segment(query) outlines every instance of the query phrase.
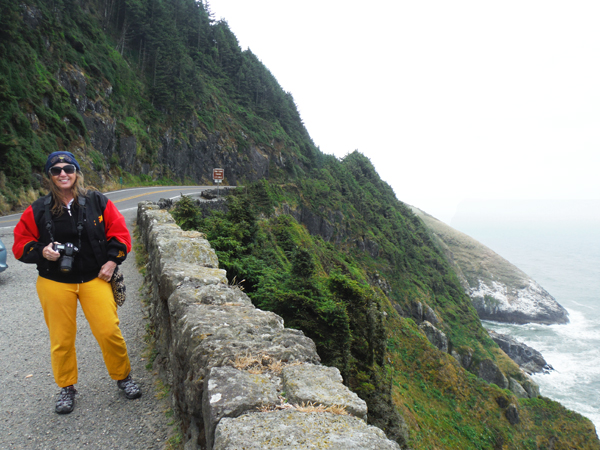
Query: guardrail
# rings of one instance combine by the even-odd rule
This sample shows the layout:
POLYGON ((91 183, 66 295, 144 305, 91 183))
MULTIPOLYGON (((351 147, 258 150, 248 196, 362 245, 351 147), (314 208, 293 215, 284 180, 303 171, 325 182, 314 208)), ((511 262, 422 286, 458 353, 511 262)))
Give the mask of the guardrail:
POLYGON ((222 450, 229 449, 321 448, 336 449, 400 449, 396 442, 387 439, 383 431, 366 423, 367 411, 366 403, 344 385, 338 369, 321 365, 314 342, 298 330, 285 328, 281 316, 254 308, 248 296, 236 286, 228 285, 225 271, 218 268, 217 256, 202 233, 181 230, 168 212, 149 202, 141 202, 138 207, 138 221, 139 235, 149 255, 146 279, 151 291, 150 317, 153 323, 156 349, 155 365, 164 381, 171 386, 171 398, 185 437, 185 449, 205 448, 222 450))

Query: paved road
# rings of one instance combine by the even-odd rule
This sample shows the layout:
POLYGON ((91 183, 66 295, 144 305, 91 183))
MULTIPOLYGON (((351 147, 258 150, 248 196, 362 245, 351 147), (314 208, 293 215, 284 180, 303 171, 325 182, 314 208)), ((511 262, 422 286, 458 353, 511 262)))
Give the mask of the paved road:
MULTIPOLYGON (((131 188, 105 193, 106 196, 113 201, 122 213, 132 210, 136 210, 138 202, 144 200, 157 201, 161 198, 169 198, 174 199, 178 198, 182 195, 190 195, 199 194, 206 189, 214 189, 216 186, 166 186, 162 187, 151 187, 131 188)), ((18 223, 21 213, 4 216, 0 216, 0 229, 4 227, 13 227, 18 223)), ((226 187, 220 189, 226 189, 226 187)))
MULTIPOLYGON (((35 266, 17 262, 9 250, 8 269, 0 275, 0 449, 164 449, 170 428, 165 412, 168 407, 166 401, 157 399, 157 376, 145 369, 145 309, 140 299, 139 289, 144 281, 135 266, 135 256, 132 252, 122 267, 126 278, 128 298, 124 306, 119 311, 122 331, 128 346, 134 378, 139 381, 144 394, 139 400, 127 400, 108 375, 102 359, 100 350, 80 309, 78 319, 77 351, 79 368, 78 393, 74 412, 68 415, 58 415, 53 411, 58 390, 51 373, 48 333, 35 288, 37 273, 35 266)), ((178 196, 180 192, 189 194, 202 188, 165 187, 120 191, 107 194, 125 214, 129 229, 133 230, 137 201, 178 196)), ((0 237, 10 251, 13 243, 12 227, 5 222, 0 225, 0 237)))

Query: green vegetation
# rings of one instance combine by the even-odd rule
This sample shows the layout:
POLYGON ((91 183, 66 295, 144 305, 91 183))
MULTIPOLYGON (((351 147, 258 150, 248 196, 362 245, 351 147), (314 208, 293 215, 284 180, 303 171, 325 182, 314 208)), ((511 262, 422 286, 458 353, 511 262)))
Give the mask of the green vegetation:
POLYGON ((485 333, 458 280, 428 237, 423 225, 378 177, 368 159, 358 153, 352 153, 342 160, 327 158, 300 183, 280 184, 263 181, 235 191, 227 198, 227 213, 214 211, 205 218, 190 198, 184 198, 172 213, 181 226, 200 230, 207 235, 230 279, 240 283, 257 307, 275 312, 284 318, 286 326, 300 329, 315 341, 323 363, 339 367, 347 384, 369 405, 369 422, 385 430, 390 437, 417 449, 440 448, 511 448, 537 449, 538 443, 567 443, 569 434, 577 435, 582 448, 599 448, 591 422, 574 413, 547 399, 519 400, 510 392, 488 384, 459 366, 453 358, 432 346, 412 319, 399 316, 394 305, 408 311, 413 300, 429 304, 443 321, 438 326, 449 336, 454 351, 472 350, 475 368, 484 357, 495 360, 504 373, 518 379, 524 377, 517 366, 501 352, 485 333), (511 426, 504 414, 509 403, 518 404, 521 422, 511 426), (563 425, 565 433, 558 433, 538 418, 544 414, 563 425), (327 241, 317 233, 310 234, 306 227, 321 230, 327 241), (304 227, 296 218, 303 218, 304 227))
MULTIPOLYGON (((258 154, 267 156, 268 171, 251 171, 238 179, 246 185, 229 198, 227 212, 204 217, 187 198, 174 214, 181 226, 206 232, 232 282, 241 284, 257 306, 279 313, 290 327, 300 328, 315 341, 324 363, 339 367, 347 384, 369 404, 369 420, 401 443, 406 437, 413 449, 456 448, 561 448, 598 449, 591 422, 547 399, 521 400, 462 369, 451 356, 434 349, 412 319, 400 316, 398 310, 408 312, 418 302, 431 307, 442 320, 437 326, 449 337, 452 351, 473 354, 473 368, 483 359, 492 358, 506 374, 519 380, 520 371, 489 338, 456 277, 420 221, 379 177, 368 159, 356 151, 341 160, 321 153, 314 145, 301 120, 291 94, 283 91, 271 73, 250 50, 243 51, 225 21, 214 21, 206 2, 189 0, 33 0, 19 2, 0 0, 0 213, 28 204, 43 191, 41 171, 50 151, 71 150, 82 164, 87 182, 101 189, 138 184, 206 183, 208 174, 178 171, 166 161, 168 149, 203 148, 213 141, 235 170, 258 154), (511 426, 499 404, 518 403, 521 422, 511 426), (250 183, 260 177, 268 172, 268 180, 250 183), (96 120, 107 125, 94 131, 96 120)), ((153 361, 152 327, 148 327, 148 360, 153 361)))
POLYGON ((226 22, 213 20, 206 4, 192 0, 31 0, 29 4, 0 0, 0 213, 28 203, 42 192, 41 173, 47 155, 53 151, 70 150, 79 158, 89 183, 99 188, 114 188, 123 176, 125 185, 170 182, 190 182, 207 181, 208 175, 176 173, 156 160, 167 131, 177 145, 206 140, 209 133, 220 131, 224 150, 246 153, 252 145, 266 146, 269 152, 289 156, 289 172, 301 174, 303 164, 310 165, 319 154, 303 125, 291 94, 284 92, 270 72, 249 49, 243 52, 226 22), (115 123, 115 137, 94 135, 88 128, 95 118, 115 123), (135 163, 127 159, 120 147, 128 136, 136 143, 135 163), (189 132, 189 124, 196 124, 193 133, 189 132))

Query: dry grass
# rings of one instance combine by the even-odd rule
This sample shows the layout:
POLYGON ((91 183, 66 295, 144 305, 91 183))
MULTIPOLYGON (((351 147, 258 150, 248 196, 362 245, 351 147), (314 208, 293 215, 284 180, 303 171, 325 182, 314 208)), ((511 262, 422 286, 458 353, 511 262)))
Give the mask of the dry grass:
MULTIPOLYGON (((47 193, 41 190, 35 190, 30 187, 26 190, 22 188, 15 192, 17 199, 15 204, 11 205, 4 196, 0 194, 0 215, 23 210, 41 196, 47 193)), ((0 186, 5 182, 4 174, 0 173, 0 186)))
POLYGON ((271 412, 281 410, 286 410, 295 409, 295 407, 287 402, 283 396, 279 395, 280 404, 276 405, 264 405, 258 408, 259 413, 260 412, 271 412))
POLYGON ((242 280, 238 282, 236 278, 238 277, 234 277, 229 284, 229 285, 242 291, 244 290, 242 283, 246 281, 245 279, 242 280))
POLYGON ((116 181, 118 180, 114 179, 115 180, 108 178, 110 179, 107 179, 102 187, 103 192, 107 192, 119 190, 123 188, 123 185, 122 185, 116 181))
POLYGON ((264 405, 258 408, 258 412, 272 412, 282 410, 296 410, 300 412, 311 413, 324 413, 326 412, 338 415, 349 415, 344 406, 338 405, 325 406, 321 404, 311 403, 313 402, 303 403, 300 405, 287 403, 285 399, 281 396, 279 396, 280 401, 280 405, 264 405))
POLYGON ((313 413, 318 413, 327 412, 339 415, 348 415, 348 413, 345 406, 337 405, 325 406, 321 404, 317 404, 309 402, 306 405, 304 402, 300 405, 294 405, 295 409, 302 412, 313 413))
POLYGON ((6 201, 5 197, 0 194, 0 215, 8 214, 11 210, 11 205, 6 201))
POLYGON ((236 360, 232 362, 233 367, 237 368, 237 369, 246 371, 253 374, 261 374, 268 372, 280 375, 283 367, 287 366, 300 365, 300 362, 286 363, 279 360, 275 360, 270 356, 263 354, 256 356, 248 352, 243 356, 236 356, 236 360))

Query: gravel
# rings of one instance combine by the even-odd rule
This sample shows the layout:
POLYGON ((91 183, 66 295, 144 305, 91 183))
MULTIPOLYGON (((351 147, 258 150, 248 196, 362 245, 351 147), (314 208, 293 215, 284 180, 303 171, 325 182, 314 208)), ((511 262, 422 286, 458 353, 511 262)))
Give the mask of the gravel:
MULTIPOLYGON (((59 390, 52 376, 48 333, 35 287, 37 272, 35 266, 16 261, 12 255, 13 228, 0 228, 0 237, 7 247, 9 268, 0 274, 0 379, 2 388, 0 398, 0 449, 164 449, 172 429, 165 413, 169 407, 167 400, 158 398, 157 375, 147 370, 144 355, 147 346, 144 340, 146 320, 146 312, 138 291, 144 280, 135 267, 135 256, 132 252, 122 267, 127 285, 127 301, 119 311, 122 332, 127 344, 132 366, 132 375, 143 391, 143 397, 135 400, 127 400, 108 374, 98 345, 80 308, 78 314, 77 350, 79 371, 75 409, 70 415, 59 415, 54 412, 54 406, 59 390)), ((131 210, 125 214, 131 232, 136 211, 131 210)))

